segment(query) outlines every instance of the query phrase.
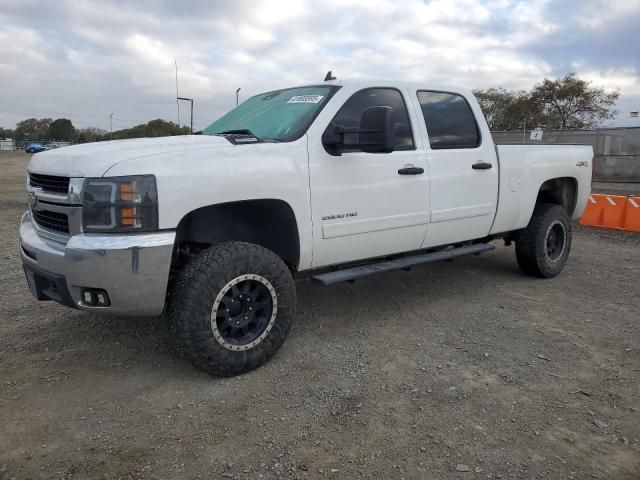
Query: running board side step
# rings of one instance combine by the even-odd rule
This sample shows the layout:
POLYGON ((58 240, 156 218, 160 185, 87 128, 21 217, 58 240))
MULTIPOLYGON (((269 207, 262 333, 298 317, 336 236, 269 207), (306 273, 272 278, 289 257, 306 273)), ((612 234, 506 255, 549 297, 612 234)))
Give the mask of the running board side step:
POLYGON ((314 281, 323 285, 329 285, 346 281, 353 281, 356 279, 372 275, 389 271, 405 269, 418 265, 474 254, 478 254, 496 249, 493 244, 484 243, 482 244, 473 244, 431 253, 410 256, 363 265, 318 274, 311 277, 314 281))

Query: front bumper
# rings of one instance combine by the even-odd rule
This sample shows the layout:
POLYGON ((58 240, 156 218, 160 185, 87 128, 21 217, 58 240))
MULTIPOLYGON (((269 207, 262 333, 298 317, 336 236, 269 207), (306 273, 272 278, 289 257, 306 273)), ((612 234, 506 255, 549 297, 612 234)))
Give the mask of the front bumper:
POLYGON ((65 244, 39 235, 28 211, 23 215, 20 227, 20 246, 22 261, 32 293, 40 300, 54 300, 64 305, 85 310, 137 316, 153 316, 163 312, 175 237, 173 230, 146 234, 80 234, 71 236, 65 244), (84 305, 81 292, 86 288, 106 290, 110 300, 110 305, 101 307, 84 305))

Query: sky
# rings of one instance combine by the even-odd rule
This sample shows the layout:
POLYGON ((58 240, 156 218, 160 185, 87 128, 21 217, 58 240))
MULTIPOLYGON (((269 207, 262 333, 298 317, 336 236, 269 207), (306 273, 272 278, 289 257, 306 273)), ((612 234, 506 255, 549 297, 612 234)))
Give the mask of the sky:
MULTIPOLYGON (((13 128, 16 122, 29 117, 70 118, 76 127, 109 128, 109 115, 113 112, 113 129, 126 128, 159 117, 177 122, 175 65, 177 61, 179 95, 195 98, 194 129, 201 129, 235 106, 235 89, 241 86, 240 99, 271 89, 321 81, 329 69, 339 78, 385 78, 478 88, 500 87, 526 90, 545 78, 557 78, 571 71, 607 90, 621 88, 617 119, 605 123, 612 126, 640 126, 640 119, 631 119, 628 112, 640 110, 640 0, 491 0, 374 0, 352 1, 182 0, 154 0, 115 1, 99 0, 0 0, 0 127, 13 128)), ((189 118, 187 103, 181 105, 180 122, 187 125, 189 118)))

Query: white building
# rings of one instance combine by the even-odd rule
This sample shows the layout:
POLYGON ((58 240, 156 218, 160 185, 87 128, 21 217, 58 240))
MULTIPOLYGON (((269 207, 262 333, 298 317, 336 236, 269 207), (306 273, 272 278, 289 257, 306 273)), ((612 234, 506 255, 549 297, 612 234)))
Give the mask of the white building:
POLYGON ((0 139, 0 151, 11 151, 15 150, 15 145, 14 140, 10 139, 0 139))

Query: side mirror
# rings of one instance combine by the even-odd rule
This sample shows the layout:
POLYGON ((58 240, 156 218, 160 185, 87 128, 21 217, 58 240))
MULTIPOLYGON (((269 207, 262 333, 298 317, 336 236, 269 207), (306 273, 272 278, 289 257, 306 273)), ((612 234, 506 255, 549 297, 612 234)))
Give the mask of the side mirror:
POLYGON ((392 119, 393 108, 388 106, 373 106, 364 110, 361 115, 359 127, 345 127, 341 125, 331 124, 322 135, 322 143, 329 154, 338 156, 342 154, 343 150, 359 150, 369 153, 391 153, 395 148, 395 134, 392 119), (352 134, 358 134, 358 139, 352 143, 350 140, 355 140, 352 134))
POLYGON ((388 106, 373 106, 364 110, 361 117, 359 132, 359 144, 360 148, 363 152, 374 153, 392 153, 395 147, 395 138, 392 118, 393 108, 388 106))
POLYGON ((328 153, 334 156, 339 156, 341 155, 344 142, 344 131, 343 127, 333 124, 331 124, 325 131, 322 136, 322 142, 325 148, 328 153))

